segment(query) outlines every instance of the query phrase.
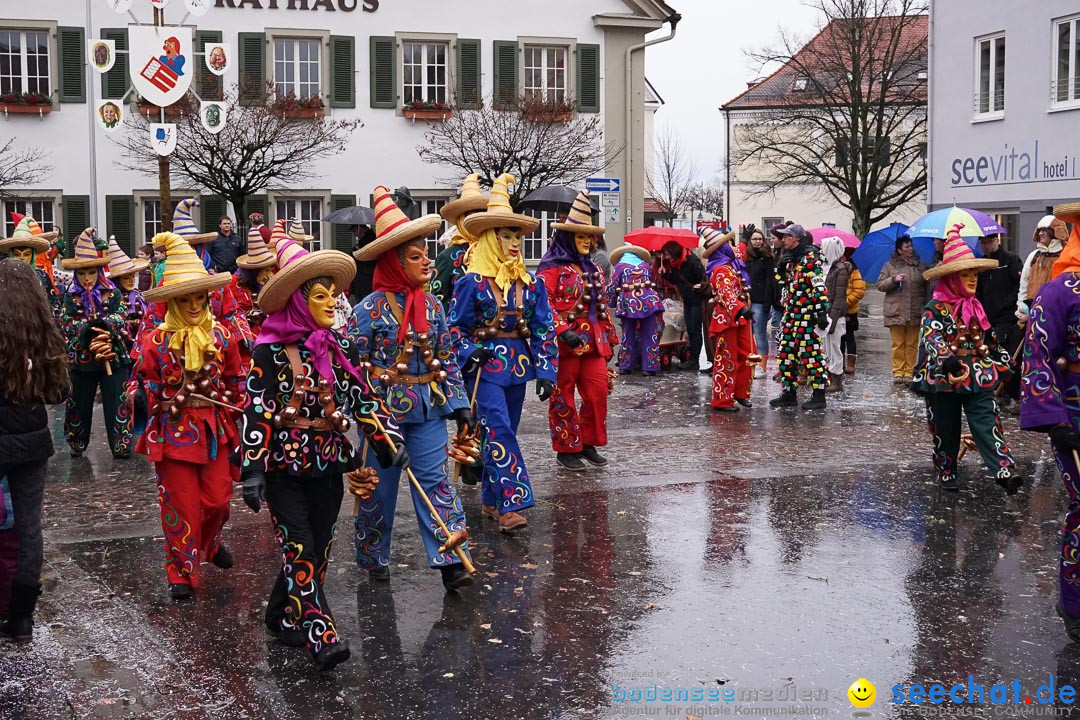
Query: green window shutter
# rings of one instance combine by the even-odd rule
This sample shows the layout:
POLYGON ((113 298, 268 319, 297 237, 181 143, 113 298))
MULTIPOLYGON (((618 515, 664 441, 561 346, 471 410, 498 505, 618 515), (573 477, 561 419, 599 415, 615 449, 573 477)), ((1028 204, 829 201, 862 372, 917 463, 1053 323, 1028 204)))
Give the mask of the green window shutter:
POLYGON ((600 109, 600 46, 596 44, 579 44, 576 51, 577 57, 576 80, 577 84, 576 101, 576 108, 578 112, 589 113, 598 113, 600 109))
POLYGON ((218 230, 220 219, 225 213, 225 201, 223 197, 215 195, 203 195, 199 197, 201 209, 201 223, 203 232, 215 232, 218 230))
POLYGON ((351 36, 339 36, 335 35, 330 37, 330 107, 347 108, 356 108, 355 77, 355 38, 351 36))
POLYGON ((266 42, 265 33, 240 32, 238 37, 239 76, 240 80, 239 105, 248 106, 256 105, 262 102, 264 98, 267 79, 266 68, 266 42))
POLYGON ((458 39, 457 44, 457 105, 463 108, 478 108, 481 104, 481 41, 477 39, 458 39))
POLYGON ((59 98, 61 102, 86 103, 85 64, 85 30, 80 27, 62 26, 57 28, 58 67, 59 71, 59 98))
POLYGON ((513 106, 518 100, 518 43, 514 41, 494 41, 494 53, 493 105, 497 108, 504 108, 513 106))
POLYGON ((269 209, 268 196, 265 194, 247 196, 245 203, 245 215, 243 219, 237 218, 239 224, 241 220, 246 230, 248 226, 248 218, 251 213, 257 212, 262 213, 265 219, 265 224, 272 227, 274 222, 269 213, 269 209))
POLYGON ((396 44, 395 38, 391 36, 370 36, 370 107, 375 108, 385 108, 392 109, 396 108, 397 91, 396 60, 395 50, 396 44))
POLYGON ((101 38, 105 40, 114 40, 117 53, 113 68, 101 76, 102 88, 101 93, 103 99, 122 99, 127 92, 130 85, 128 53, 127 28, 103 28, 100 32, 101 38))
POLYGON ((73 258, 75 240, 85 228, 91 225, 90 200, 89 195, 64 195, 61 200, 62 222, 62 229, 65 242, 64 257, 73 258))
POLYGON ((129 195, 106 195, 106 229, 104 233, 99 230, 99 235, 106 238, 110 235, 114 235, 120 247, 130 256, 135 256, 135 205, 134 198, 129 195))
MULTIPOLYGON (((332 227, 332 248, 338 250, 348 253, 352 253, 353 241, 351 226, 343 224, 334 224, 332 227)), ((353 195, 343 195, 335 194, 330 196, 330 205, 331 211, 336 211, 356 205, 356 197, 353 195)))
MULTIPOLYGON (((223 98, 222 78, 210 71, 205 62, 205 57, 197 57, 192 59, 197 63, 196 91, 203 100, 219 100, 223 98)), ((205 54, 207 44, 222 43, 222 31, 196 31, 195 43, 197 53, 205 54)))

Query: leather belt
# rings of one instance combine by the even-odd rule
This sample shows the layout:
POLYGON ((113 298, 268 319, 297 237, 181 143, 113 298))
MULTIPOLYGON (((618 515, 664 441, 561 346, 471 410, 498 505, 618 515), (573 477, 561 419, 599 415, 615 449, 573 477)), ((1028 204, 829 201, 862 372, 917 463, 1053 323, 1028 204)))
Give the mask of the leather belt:
POLYGON ((1076 374, 1080 374, 1080 362, 1070 362, 1064 365, 1064 370, 1076 374))
MULTIPOLYGON (((213 408, 213 404, 200 398, 191 397, 182 405, 178 406, 182 408, 213 408)), ((164 400, 158 406, 166 413, 178 404, 173 400, 164 400)))
POLYGON ((434 380, 435 372, 428 372, 418 376, 405 374, 399 374, 390 369, 384 369, 380 375, 384 374, 388 376, 390 384, 413 385, 430 383, 434 380))
POLYGON ((309 419, 307 418, 298 418, 291 421, 284 421, 281 426, 285 428, 312 429, 322 431, 330 431, 332 427, 329 421, 324 418, 309 419))
POLYGON ((472 338, 474 342, 482 340, 500 338, 504 339, 509 338, 521 339, 522 336, 519 330, 515 329, 509 331, 501 330, 492 332, 490 329, 482 336, 474 331, 472 338))

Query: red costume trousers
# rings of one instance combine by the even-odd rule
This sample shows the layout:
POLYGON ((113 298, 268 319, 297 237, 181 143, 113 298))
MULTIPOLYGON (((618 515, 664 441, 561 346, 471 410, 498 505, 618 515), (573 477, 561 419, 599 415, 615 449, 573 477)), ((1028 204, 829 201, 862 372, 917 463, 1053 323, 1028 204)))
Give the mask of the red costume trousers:
POLYGON ((606 422, 608 392, 606 359, 596 352, 580 355, 564 352, 559 355, 557 383, 549 403, 549 420, 553 449, 560 453, 579 453, 584 445, 601 447, 607 445, 606 422), (580 392, 582 400, 580 414, 576 408, 575 391, 580 392))
POLYGON ((718 408, 733 407, 736 399, 749 399, 752 382, 752 367, 746 363, 751 347, 751 326, 747 324, 727 328, 718 334, 713 334, 715 351, 713 365, 713 390, 711 405, 718 408))
POLYGON ((159 502, 165 541, 165 566, 169 583, 193 584, 201 562, 209 562, 218 550, 222 528, 229 518, 232 487, 227 452, 218 452, 216 459, 198 463, 168 458, 154 463, 158 479, 159 502))

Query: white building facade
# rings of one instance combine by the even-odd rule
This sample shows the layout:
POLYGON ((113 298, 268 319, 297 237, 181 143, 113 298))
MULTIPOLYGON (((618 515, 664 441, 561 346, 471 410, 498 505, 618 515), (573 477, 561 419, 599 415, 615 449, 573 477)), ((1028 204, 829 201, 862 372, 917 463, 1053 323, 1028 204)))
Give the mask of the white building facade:
MULTIPOLYGON (((407 186, 426 212, 434 212, 457 192, 455 171, 424 162, 417 152, 429 122, 405 117, 408 103, 439 103, 454 107, 507 88, 575 102, 578 112, 600 116, 607 146, 616 149, 602 175, 622 179, 620 222, 608 228, 609 242, 619 244, 624 233, 641 222, 644 185, 646 113, 643 48, 646 33, 662 28, 675 12, 661 0, 552 0, 514 3, 474 0, 214 0, 203 17, 186 16, 183 0, 173 0, 165 9, 165 23, 192 26, 198 52, 211 43, 226 43, 234 56, 228 71, 218 80, 204 70, 201 55, 188 61, 197 74, 191 88, 204 100, 246 78, 260 78, 303 99, 318 94, 329 117, 362 120, 344 152, 316 162, 312 178, 286 191, 265 191, 250 199, 248 210, 264 210, 270 222, 281 216, 300 218, 323 247, 350 248, 348 228, 323 224, 320 219, 334 209, 367 202, 375 185, 407 186)), ((123 52, 111 71, 99 75, 87 62, 87 40, 98 38, 115 41, 118 50, 125 50, 131 15, 114 13, 108 0, 37 0, 0 11, 0 145, 14 137, 16 148, 44 147, 51 170, 37 184, 4 188, 2 236, 12 231, 9 212, 32 213, 45 227, 62 226, 70 238, 91 223, 132 251, 159 230, 157 178, 122 169, 123 153, 117 142, 99 127, 95 113, 103 99, 112 99, 128 113, 136 111, 123 52), (52 99, 51 106, 25 113, 2 99, 12 92, 38 92, 52 99)), ((209 230, 228 209, 222 200, 173 181, 173 200, 199 195, 203 205, 196 223, 209 230)), ((525 249, 535 262, 546 248, 547 222, 525 249)), ((148 0, 135 0, 133 15, 142 24, 153 22, 148 0)))

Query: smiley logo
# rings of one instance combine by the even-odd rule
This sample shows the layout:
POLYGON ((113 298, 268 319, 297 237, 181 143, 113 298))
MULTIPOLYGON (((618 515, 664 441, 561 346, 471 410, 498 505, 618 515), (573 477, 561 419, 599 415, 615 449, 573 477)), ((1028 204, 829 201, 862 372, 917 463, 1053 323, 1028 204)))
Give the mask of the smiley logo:
POLYGON ((848 690, 848 697, 851 704, 857 708, 863 709, 867 708, 873 704, 876 698, 876 689, 874 685, 864 678, 860 678, 851 685, 848 690))

